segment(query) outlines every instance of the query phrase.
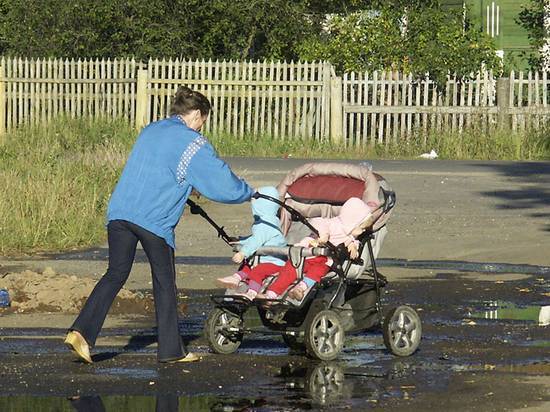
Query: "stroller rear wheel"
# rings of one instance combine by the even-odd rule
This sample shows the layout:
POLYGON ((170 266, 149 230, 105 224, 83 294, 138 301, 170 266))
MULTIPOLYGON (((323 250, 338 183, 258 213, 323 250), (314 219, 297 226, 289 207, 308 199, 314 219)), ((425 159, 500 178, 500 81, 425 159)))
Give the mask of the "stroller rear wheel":
POLYGON ((206 324, 205 330, 208 343, 213 352, 220 354, 230 354, 235 352, 239 347, 242 342, 243 337, 242 328, 243 321, 241 317, 231 312, 217 308, 210 312, 206 324))
POLYGON ((337 313, 331 310, 321 310, 307 322, 305 330, 305 342, 307 353, 312 357, 325 361, 335 359, 343 348, 345 332, 339 316, 337 313))
POLYGON ((422 331, 421 321, 415 310, 408 306, 399 306, 389 311, 384 321, 383 328, 383 334, 385 346, 395 355, 400 356, 408 356, 416 351, 420 343, 422 331))

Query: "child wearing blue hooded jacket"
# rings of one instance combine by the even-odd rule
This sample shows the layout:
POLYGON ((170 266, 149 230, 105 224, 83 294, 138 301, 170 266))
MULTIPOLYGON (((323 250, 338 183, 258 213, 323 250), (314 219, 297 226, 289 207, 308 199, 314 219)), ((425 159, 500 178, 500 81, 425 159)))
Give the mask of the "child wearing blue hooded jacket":
MULTIPOLYGON (((263 246, 286 247, 287 243, 280 228, 280 221, 277 215, 279 205, 266 198, 252 199, 252 211, 254 219, 251 236, 241 239, 239 243, 241 247, 239 252, 235 253, 232 259, 235 263, 241 263, 246 259, 255 254, 258 249, 263 246)), ((244 263, 239 271, 229 276, 217 279, 217 284, 223 288, 236 289, 242 280, 248 284, 248 290, 240 295, 253 300, 262 287, 262 283, 265 278, 279 272, 285 261, 275 256, 261 256, 257 265, 252 268, 244 263)), ((258 193, 279 199, 279 195, 276 187, 268 186, 258 189, 258 193)))

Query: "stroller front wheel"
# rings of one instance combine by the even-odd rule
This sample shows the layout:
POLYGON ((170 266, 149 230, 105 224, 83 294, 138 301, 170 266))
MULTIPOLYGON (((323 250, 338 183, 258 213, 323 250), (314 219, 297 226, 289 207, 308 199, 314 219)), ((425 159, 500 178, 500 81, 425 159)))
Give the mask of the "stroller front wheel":
POLYGON ((209 345, 213 352, 220 354, 230 354, 235 352, 239 347, 242 342, 243 336, 242 328, 243 322, 241 317, 229 311, 219 308, 217 308, 210 312, 206 322, 205 329, 206 337, 209 345))
POLYGON ((385 319, 383 325, 383 334, 385 346, 395 355, 400 356, 408 356, 414 353, 417 349, 420 343, 422 331, 421 321, 416 311, 408 306, 400 306, 390 310, 385 319))
POLYGON ((306 324, 305 339, 306 348, 307 352, 310 356, 320 360, 326 361, 335 359, 343 348, 345 332, 339 316, 337 313, 331 310, 321 310, 306 324))

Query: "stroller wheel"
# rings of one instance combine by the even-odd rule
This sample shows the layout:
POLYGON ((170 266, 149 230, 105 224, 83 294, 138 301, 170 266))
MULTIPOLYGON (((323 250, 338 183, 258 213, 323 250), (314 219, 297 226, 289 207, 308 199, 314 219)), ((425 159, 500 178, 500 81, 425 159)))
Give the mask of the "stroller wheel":
POLYGON ((417 349, 420 343, 422 331, 421 321, 415 310, 408 306, 400 306, 390 310, 385 319, 383 325, 383 334, 385 346, 395 355, 400 356, 408 356, 414 353, 417 349))
POLYGON ((321 310, 306 323, 305 342, 308 355, 317 359, 324 360, 332 360, 336 358, 343 347, 345 332, 342 324, 340 318, 337 313, 331 310, 321 310))
POLYGON ((239 347, 242 342, 243 337, 242 328, 243 321, 239 316, 226 310, 215 308, 209 315, 205 327, 206 338, 212 351, 219 354, 227 354, 234 353, 239 347))

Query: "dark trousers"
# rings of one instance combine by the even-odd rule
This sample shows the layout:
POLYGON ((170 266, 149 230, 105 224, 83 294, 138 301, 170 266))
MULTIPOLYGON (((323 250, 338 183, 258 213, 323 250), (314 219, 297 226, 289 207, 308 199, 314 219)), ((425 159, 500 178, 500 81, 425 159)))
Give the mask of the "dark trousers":
POLYGON ((70 330, 75 330, 81 333, 88 343, 93 346, 102 327, 108 311, 117 294, 125 283, 131 270, 135 255, 137 242, 140 242, 148 258, 151 267, 158 334, 158 358, 160 362, 178 359, 186 355, 187 351, 181 339, 178 327, 177 304, 177 293, 175 281, 175 272, 174 251, 163 239, 135 224, 121 220, 110 221, 107 227, 108 234, 109 256, 108 270, 96 285, 70 330))

